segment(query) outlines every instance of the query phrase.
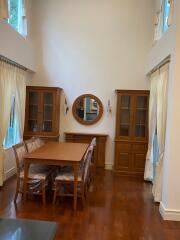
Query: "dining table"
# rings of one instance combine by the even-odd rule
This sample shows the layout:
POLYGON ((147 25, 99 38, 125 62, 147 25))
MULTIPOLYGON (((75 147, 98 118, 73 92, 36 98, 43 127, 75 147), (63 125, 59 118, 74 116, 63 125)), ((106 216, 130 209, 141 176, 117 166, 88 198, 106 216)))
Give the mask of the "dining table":
POLYGON ((60 166, 71 166, 74 170, 74 195, 73 208, 75 212, 77 208, 77 202, 78 180, 78 176, 81 162, 88 148, 89 144, 81 143, 58 142, 47 142, 42 146, 31 152, 25 154, 24 159, 24 175, 23 196, 24 202, 26 202, 27 196, 27 188, 28 176, 30 164, 34 164, 60 166))

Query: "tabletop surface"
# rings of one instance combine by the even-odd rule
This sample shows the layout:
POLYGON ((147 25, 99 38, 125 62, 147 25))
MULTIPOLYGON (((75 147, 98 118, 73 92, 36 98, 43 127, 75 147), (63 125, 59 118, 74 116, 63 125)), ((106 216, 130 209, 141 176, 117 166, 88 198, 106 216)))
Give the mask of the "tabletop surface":
POLYGON ((41 240, 39 239, 46 240, 53 240, 55 236, 57 227, 57 225, 55 222, 41 221, 28 220, 18 219, 0 219, 0 240, 41 240))
POLYGON ((30 153, 27 153, 24 157, 24 158, 29 159, 40 159, 53 160, 68 161, 77 162, 81 161, 89 145, 89 144, 80 143, 76 143, 58 142, 49 142, 47 143, 41 147, 30 153))

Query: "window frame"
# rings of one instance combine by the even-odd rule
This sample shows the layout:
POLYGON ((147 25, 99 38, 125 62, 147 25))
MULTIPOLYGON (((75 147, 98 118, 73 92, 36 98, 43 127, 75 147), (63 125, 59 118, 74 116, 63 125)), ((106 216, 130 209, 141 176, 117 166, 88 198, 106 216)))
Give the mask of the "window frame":
POLYGON ((163 14, 162 18, 163 16, 162 23, 162 30, 163 34, 167 32, 169 28, 168 24, 167 23, 167 19, 169 15, 170 7, 169 0, 163 0, 163 14), (169 7, 168 5, 169 3, 169 7))
MULTIPOLYGON (((27 36, 27 19, 25 15, 24 14, 25 10, 26 12, 25 6, 26 8, 25 4, 25 0, 16 0, 17 4, 18 4, 17 9, 18 7, 17 23, 17 26, 15 26, 11 23, 11 19, 10 15, 8 19, 7 18, 7 23, 18 33, 23 37, 26 38, 27 36)), ((8 0, 9 15, 11 14, 11 0, 8 0)))

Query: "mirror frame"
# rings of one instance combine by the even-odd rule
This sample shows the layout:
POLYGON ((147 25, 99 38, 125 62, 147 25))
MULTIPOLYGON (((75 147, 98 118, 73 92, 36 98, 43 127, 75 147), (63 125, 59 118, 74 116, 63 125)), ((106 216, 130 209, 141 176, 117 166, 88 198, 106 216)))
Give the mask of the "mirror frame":
POLYGON ((103 114, 103 105, 100 99, 94 95, 92 94, 84 94, 82 95, 81 95, 77 98, 75 100, 73 104, 72 111, 74 117, 77 121, 78 122, 81 124, 86 125, 92 125, 98 122, 101 118, 103 114), (86 121, 80 118, 76 113, 76 107, 80 99, 84 98, 88 97, 89 97, 96 100, 99 106, 99 113, 98 115, 94 120, 90 121, 86 121))

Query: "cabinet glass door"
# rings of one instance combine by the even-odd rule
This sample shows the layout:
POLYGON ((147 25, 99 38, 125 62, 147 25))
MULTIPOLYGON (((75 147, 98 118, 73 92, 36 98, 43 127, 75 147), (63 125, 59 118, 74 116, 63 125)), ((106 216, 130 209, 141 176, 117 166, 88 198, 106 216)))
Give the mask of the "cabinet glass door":
POLYGON ((43 94, 43 109, 44 107, 43 114, 43 126, 42 124, 43 128, 42 131, 45 132, 52 132, 53 130, 53 100, 54 94, 51 92, 46 92, 44 93, 43 94))
POLYGON ((137 96, 136 99, 135 122, 135 138, 145 138, 147 134, 147 128, 146 130, 147 123, 147 119, 148 101, 148 96, 137 96))
POLYGON ((120 111, 119 128, 119 136, 125 137, 129 137, 131 134, 131 111, 132 99, 130 95, 121 95, 120 100, 120 111))
POLYGON ((36 132, 39 131, 38 119, 39 99, 39 93, 34 91, 35 92, 29 92, 29 109, 28 114, 29 112, 28 117, 28 131, 36 132))

